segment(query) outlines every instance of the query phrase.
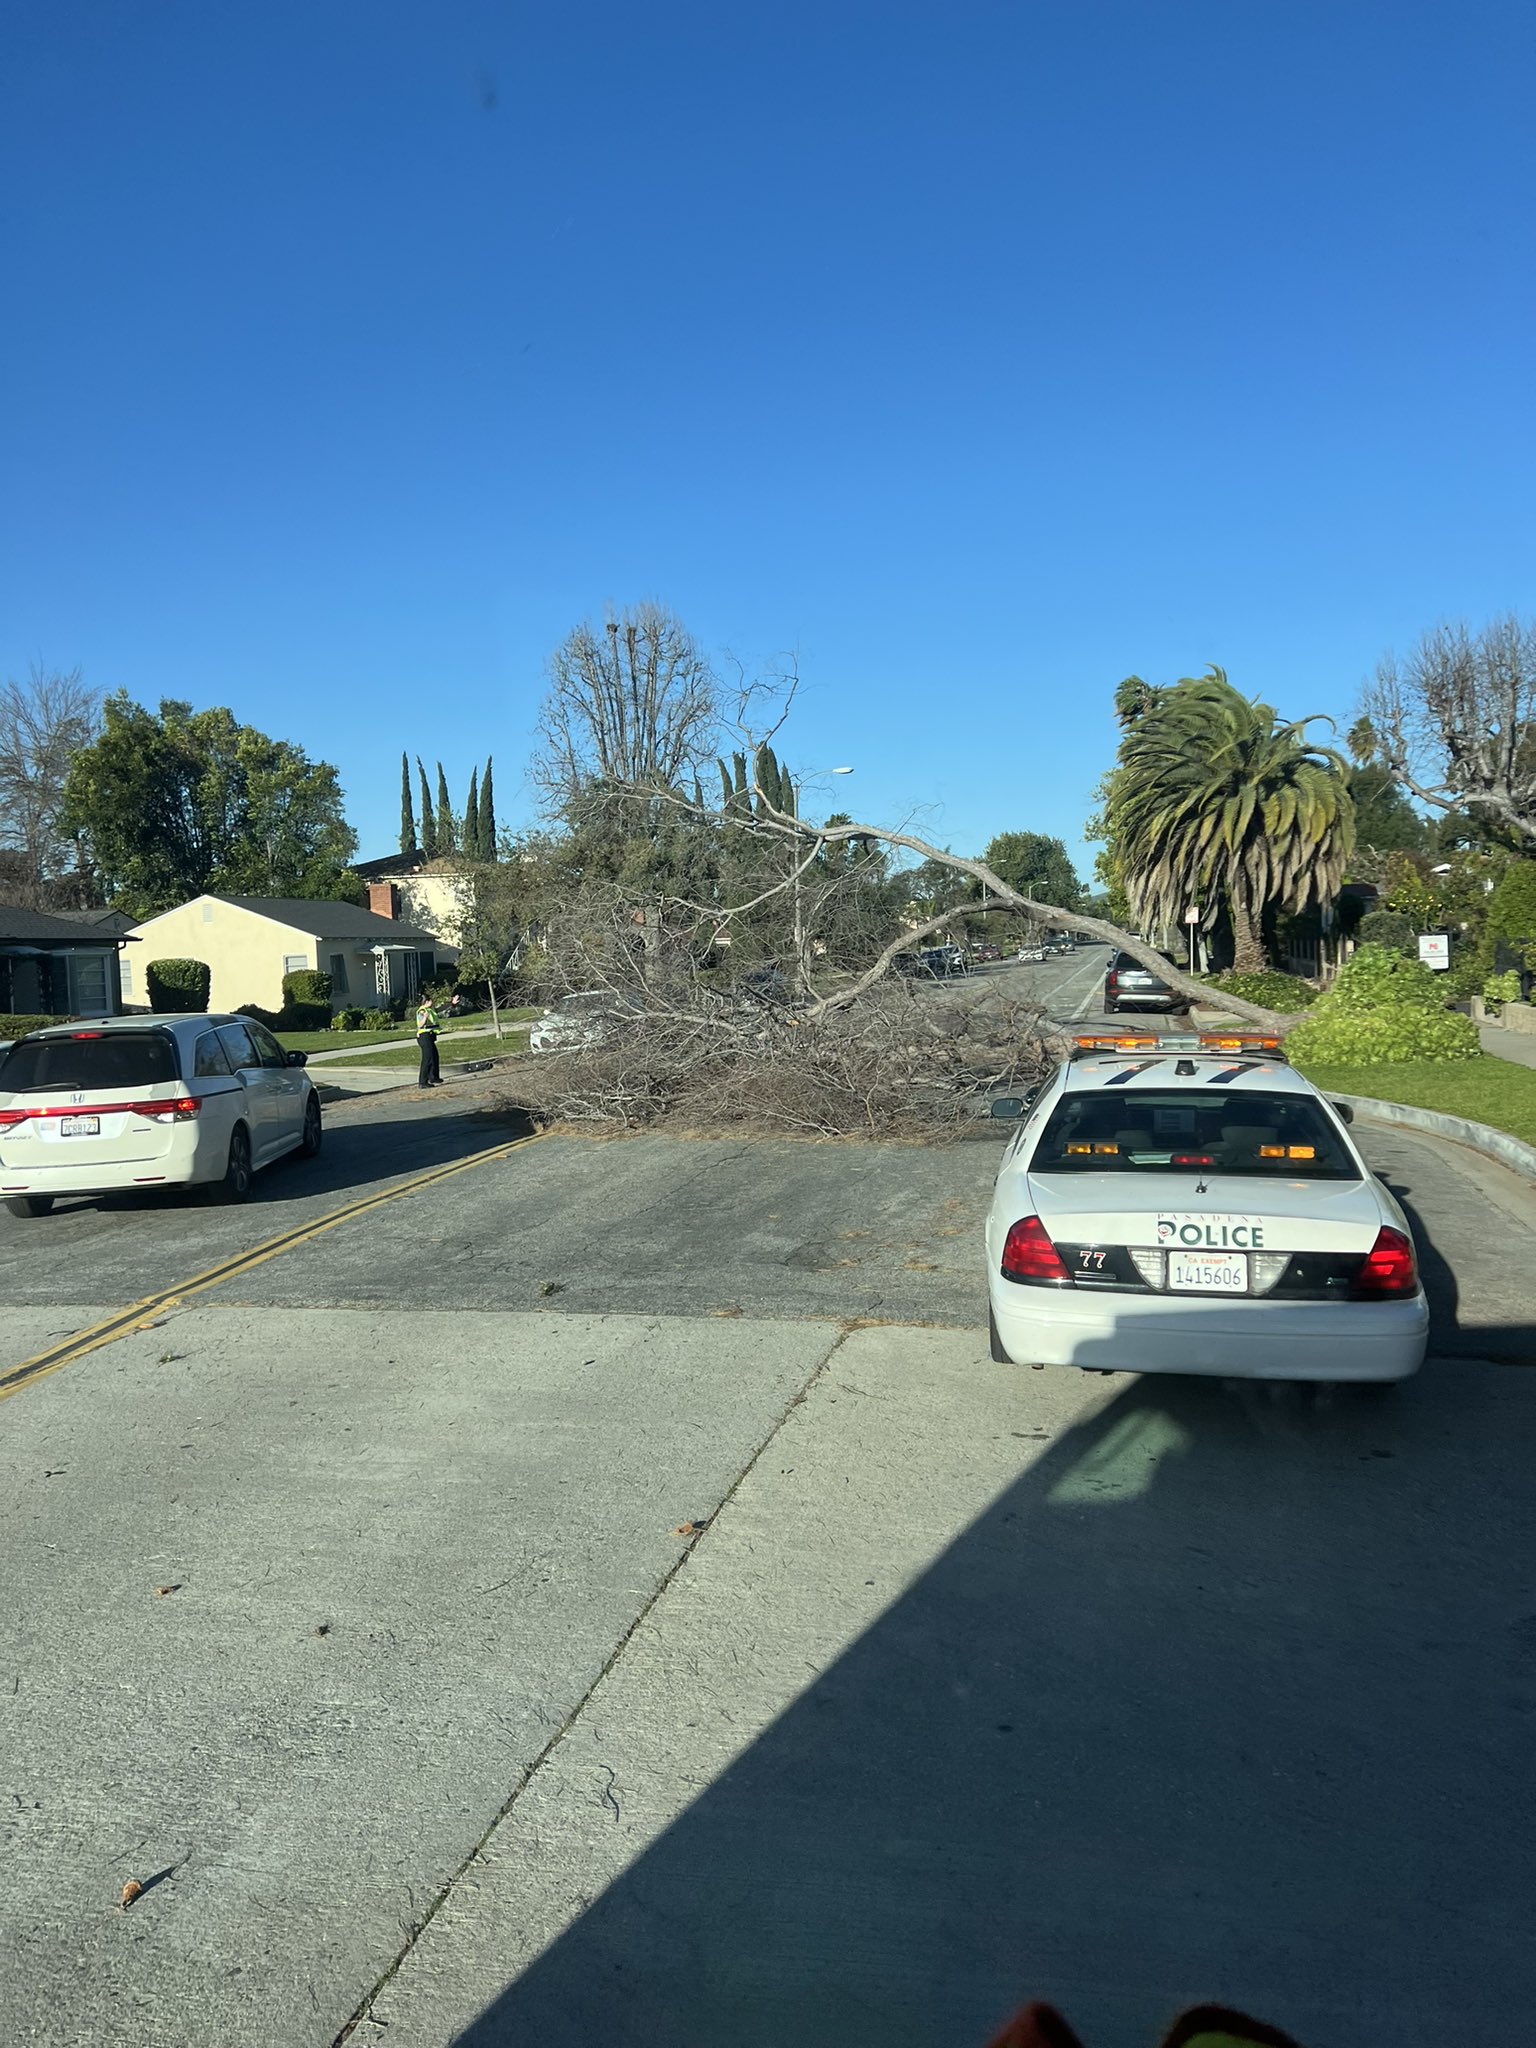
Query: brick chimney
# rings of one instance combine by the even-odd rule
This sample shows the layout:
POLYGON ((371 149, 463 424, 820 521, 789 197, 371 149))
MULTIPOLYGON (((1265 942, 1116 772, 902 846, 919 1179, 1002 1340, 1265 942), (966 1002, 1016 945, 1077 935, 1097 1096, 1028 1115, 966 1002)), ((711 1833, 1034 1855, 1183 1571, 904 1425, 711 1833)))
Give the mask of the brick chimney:
POLYGON ((386 881, 373 881, 368 884, 369 908, 373 913, 392 920, 399 917, 399 893, 396 885, 386 881))

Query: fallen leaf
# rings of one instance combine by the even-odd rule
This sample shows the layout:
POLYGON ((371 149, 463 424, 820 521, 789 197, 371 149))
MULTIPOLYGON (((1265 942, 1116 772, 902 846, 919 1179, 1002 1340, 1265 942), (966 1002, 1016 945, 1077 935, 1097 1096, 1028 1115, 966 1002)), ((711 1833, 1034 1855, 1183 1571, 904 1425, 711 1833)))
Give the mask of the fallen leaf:
POLYGON ((741 1318, 744 1312, 740 1306, 733 1306, 712 1311, 712 1315, 717 1318, 741 1318))
POLYGON ((157 1597, 164 1597, 181 1590, 181 1581, 157 1586, 154 1590, 157 1597))
POLYGON ((134 1879, 130 1879, 123 1885, 120 1897, 119 1910, 126 1910, 141 1894, 143 1890, 142 1884, 134 1879))
POLYGON ((676 1527, 672 1533, 679 1537, 691 1537, 702 1533, 709 1525, 711 1518, 686 1521, 676 1527))

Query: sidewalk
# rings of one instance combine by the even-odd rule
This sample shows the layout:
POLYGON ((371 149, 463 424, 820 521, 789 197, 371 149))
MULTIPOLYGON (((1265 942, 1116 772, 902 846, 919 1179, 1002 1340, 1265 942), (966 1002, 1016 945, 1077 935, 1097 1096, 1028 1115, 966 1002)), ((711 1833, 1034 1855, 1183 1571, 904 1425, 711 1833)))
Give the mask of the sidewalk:
POLYGON ((1479 1036, 1484 1052, 1494 1057, 1528 1067, 1536 1067, 1536 1035, 1510 1031, 1498 1025, 1484 1023, 1479 1025, 1479 1036))
MULTIPOLYGON (((356 1061, 363 1049, 354 1048, 308 1054, 307 1065, 312 1066, 325 1063, 343 1063, 350 1059, 356 1061)), ((449 1034, 440 1036, 440 1049, 463 1038, 494 1036, 494 1026, 486 1024, 478 1026, 463 1026, 449 1034)), ((368 1055, 409 1048, 416 1044, 415 1035, 409 1035, 390 1041, 383 1041, 365 1048, 368 1055)))

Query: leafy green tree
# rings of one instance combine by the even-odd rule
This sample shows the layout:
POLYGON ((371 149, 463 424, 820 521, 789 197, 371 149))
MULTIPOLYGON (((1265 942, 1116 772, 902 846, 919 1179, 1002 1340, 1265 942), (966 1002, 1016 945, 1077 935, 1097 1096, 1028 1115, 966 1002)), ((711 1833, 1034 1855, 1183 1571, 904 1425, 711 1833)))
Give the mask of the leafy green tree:
POLYGON ((1354 814, 1342 755, 1306 741, 1307 719, 1283 723, 1269 704, 1245 699, 1214 666, 1205 674, 1155 691, 1129 678, 1116 696, 1125 729, 1106 811, 1133 914, 1152 930, 1177 925, 1192 904, 1208 911, 1213 894, 1226 902, 1232 922, 1236 970, 1251 973, 1268 965, 1263 934, 1265 914, 1332 902, 1354 845, 1354 814))
POLYGON ((1061 839, 1033 832, 1016 832, 997 835, 989 842, 982 860, 1003 881, 1029 898, 1070 910, 1080 908, 1084 891, 1061 839))
POLYGON ((402 752, 400 854, 408 857, 415 856, 418 851, 408 754, 402 752))
POLYGON ((1493 939, 1510 953, 1525 971, 1536 971, 1536 860, 1520 860, 1510 864, 1497 884, 1489 903, 1488 927, 1493 939))
POLYGON ((436 857, 440 850, 437 832, 437 823, 425 768, 418 755, 417 764, 419 779, 421 818, 421 852, 426 859, 430 860, 436 857))
POLYGON ((497 825, 495 812, 492 757, 488 757, 480 790, 479 819, 479 859, 489 865, 497 861, 497 825))
POLYGON ((144 917, 204 892, 321 898, 356 893, 348 868, 357 840, 345 819, 337 772, 330 764, 312 761, 302 748, 241 724, 224 707, 195 713, 186 702, 165 699, 153 713, 119 692, 104 704, 102 736, 74 755, 64 793, 69 829, 81 836, 112 900, 144 917))

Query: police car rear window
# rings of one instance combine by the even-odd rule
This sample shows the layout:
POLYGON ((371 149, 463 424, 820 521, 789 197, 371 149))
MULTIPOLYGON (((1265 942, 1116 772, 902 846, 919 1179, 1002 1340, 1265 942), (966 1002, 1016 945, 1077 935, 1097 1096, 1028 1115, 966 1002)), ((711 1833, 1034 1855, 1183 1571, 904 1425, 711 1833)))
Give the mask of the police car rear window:
POLYGON ((1313 1180, 1359 1180, 1360 1172, 1326 1114, 1314 1100, 1302 1095, 1251 1092, 1213 1097, 1192 1091, 1143 1090, 1071 1091, 1058 1103, 1029 1162, 1031 1173, 1136 1173, 1196 1170, 1208 1179, 1239 1176, 1313 1180))
POLYGON ((18 1041, 0 1062, 0 1094, 136 1088, 178 1080, 176 1050, 170 1035, 159 1031, 112 1032, 74 1037, 40 1037, 18 1041))

